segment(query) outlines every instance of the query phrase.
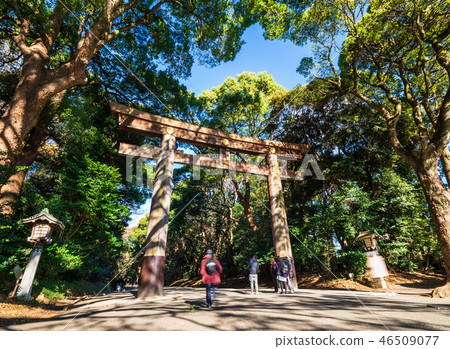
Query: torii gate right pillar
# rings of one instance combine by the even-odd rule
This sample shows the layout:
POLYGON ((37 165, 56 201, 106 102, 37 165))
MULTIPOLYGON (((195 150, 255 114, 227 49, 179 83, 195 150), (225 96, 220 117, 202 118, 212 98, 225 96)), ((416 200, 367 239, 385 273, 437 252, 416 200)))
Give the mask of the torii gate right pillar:
MULTIPOLYGON (((280 171, 280 168, 278 164, 278 159, 276 154, 268 154, 266 159, 269 167, 268 184, 272 222, 272 233, 276 256, 285 257, 292 257, 292 251, 288 226, 287 216, 284 201, 280 171)), ((297 289, 297 281, 294 269, 294 285, 297 289)))

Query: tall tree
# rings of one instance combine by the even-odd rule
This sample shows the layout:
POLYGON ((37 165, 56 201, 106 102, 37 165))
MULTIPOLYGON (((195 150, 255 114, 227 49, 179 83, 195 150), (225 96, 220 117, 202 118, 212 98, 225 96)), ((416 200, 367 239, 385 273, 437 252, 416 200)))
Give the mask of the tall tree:
MULTIPOLYGON (((389 242, 384 244, 382 252, 391 268, 410 271, 416 268, 425 268, 433 263, 434 269, 443 270, 443 263, 434 263, 434 258, 441 258, 436 249, 436 244, 426 240, 435 235, 431 225, 425 199, 410 166, 399 157, 387 141, 387 133, 382 117, 361 101, 320 80, 314 80, 304 86, 297 87, 277 100, 270 129, 278 140, 309 144, 327 179, 320 184, 312 180, 287 183, 286 203, 292 228, 310 249, 323 258, 324 263, 334 271, 358 274, 363 260, 358 260, 361 246, 353 240, 361 230, 375 229, 381 234, 390 234, 389 242), (342 248, 336 251, 335 245, 337 240, 342 248)), ((295 247, 296 254, 303 264, 302 269, 315 268, 318 264, 305 249, 295 247)))
MULTIPOLYGON (((210 127, 224 131, 252 137, 261 137, 270 119, 271 112, 273 105, 272 101, 281 95, 286 92, 284 88, 276 83, 271 75, 266 72, 255 73, 251 72, 243 72, 235 78, 229 77, 219 86, 202 92, 198 99, 205 105, 209 125, 210 127)), ((244 208, 245 214, 252 229, 255 233, 259 229, 251 212, 250 203, 251 184, 248 176, 244 175, 239 182, 236 177, 231 179, 240 202, 244 208), (245 185, 241 188, 242 183, 245 185)), ((241 156, 242 161, 248 161, 245 157, 241 156)))
MULTIPOLYGON (((205 0, 184 2, 173 0, 109 0, 79 1, 68 0, 52 1, 46 0, 30 1, 0 0, 0 35, 2 50, 0 58, 2 66, 7 64, 21 73, 15 76, 17 82, 9 100, 2 100, 2 115, 0 119, 0 168, 7 182, 0 187, 2 213, 11 213, 11 205, 20 190, 25 176, 23 171, 15 172, 7 169, 20 165, 29 166, 34 161, 34 156, 27 156, 29 146, 33 149, 45 139, 47 122, 42 113, 50 103, 58 104, 57 98, 68 89, 88 83, 90 66, 96 64, 110 76, 127 69, 120 64, 105 64, 114 59, 112 52, 117 53, 126 62, 135 60, 166 65, 168 69, 180 76, 188 76, 195 54, 205 63, 211 64, 232 59, 242 46, 241 35, 250 22, 244 17, 244 9, 238 4, 223 0, 210 2, 205 0), (110 50, 104 48, 111 43, 115 44, 110 50)), ((118 75, 119 82, 125 77, 118 75)))
POLYGON ((123 243, 122 234, 131 210, 143 202, 145 191, 125 182, 123 174, 125 170, 124 165, 118 156, 114 144, 118 143, 122 135, 118 132, 115 120, 110 115, 107 100, 107 95, 98 85, 91 85, 68 94, 65 105, 51 125, 51 141, 41 146, 38 157, 29 171, 16 205, 16 214, 12 217, 0 216, 5 219, 6 226, 1 227, 0 242, 0 277, 6 281, 11 280, 10 272, 14 265, 25 265, 20 249, 28 248, 26 240, 27 229, 17 222, 19 218, 32 215, 46 207, 56 216, 63 221, 66 227, 64 231, 56 231, 53 237, 53 242, 48 248, 48 252, 44 255, 39 273, 41 277, 55 279, 98 279, 102 271, 112 271, 116 269, 123 243))
POLYGON ((449 169, 450 113, 450 61, 449 57, 450 31, 450 6, 448 2, 418 0, 385 2, 369 0, 354 1, 342 0, 334 1, 318 0, 307 6, 298 6, 289 2, 284 11, 286 21, 280 24, 274 22, 271 31, 272 37, 283 37, 301 45, 311 39, 316 44, 317 50, 314 58, 303 58, 298 71, 309 74, 315 61, 320 67, 316 76, 367 104, 385 120, 389 142, 398 155, 411 166, 419 180, 427 201, 430 214, 434 222, 442 252, 447 274, 447 283, 433 292, 437 296, 450 296, 450 192, 448 188, 449 169), (339 55, 339 65, 335 64, 333 57, 339 55), (345 36, 344 45, 339 45, 345 36), (447 176, 447 185, 443 180, 447 176))

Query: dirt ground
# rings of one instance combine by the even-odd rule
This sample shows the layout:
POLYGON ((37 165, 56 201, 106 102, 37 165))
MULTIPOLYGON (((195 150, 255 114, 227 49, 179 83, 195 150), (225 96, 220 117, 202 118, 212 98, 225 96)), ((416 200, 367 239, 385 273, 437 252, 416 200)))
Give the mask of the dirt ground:
POLYGON ((51 318, 63 312, 65 306, 75 301, 75 299, 71 299, 60 301, 53 303, 50 300, 40 297, 42 303, 35 301, 28 302, 15 299, 4 298, 0 297, 0 327, 16 324, 25 323, 32 321, 36 321, 40 319, 46 319, 51 318))
MULTIPOLYGON (((403 272, 396 273, 391 271, 389 277, 385 278, 388 289, 395 290, 401 287, 407 287, 411 289, 420 289, 425 290, 435 288, 441 286, 445 283, 445 277, 440 274, 409 273, 403 272)), ((373 290, 370 280, 364 279, 360 282, 352 280, 337 280, 333 277, 329 275, 318 276, 316 275, 306 275, 300 276, 299 285, 300 288, 340 289, 347 289, 361 291, 368 291, 373 290)))
MULTIPOLYGON (((338 279, 328 273, 320 275, 310 274, 303 274, 297 275, 298 287, 309 289, 346 289, 362 291, 371 291, 373 289, 369 280, 365 279, 359 282, 354 280, 338 279)), ((407 286, 411 288, 426 289, 434 288, 443 285, 445 280, 444 276, 440 274, 407 273, 403 272, 399 273, 391 272, 391 274, 386 280, 388 288, 392 289, 398 286, 407 286)), ((239 277, 235 278, 222 280, 221 287, 226 288, 249 288, 248 277, 239 277)), ((184 279, 174 282, 169 286, 194 287, 202 287, 201 278, 194 279, 184 279)), ((260 279, 259 282, 260 287, 272 288, 272 279, 260 279)))
MULTIPOLYGON (((51 302, 43 296, 38 297, 41 303, 34 301, 28 302, 9 299, 5 297, 0 297, 0 327, 51 318, 64 312, 64 308, 77 300, 76 298, 59 301, 56 303, 51 302)), ((347 289, 361 291, 368 291, 373 290, 368 281, 360 283, 352 280, 337 280, 331 275, 298 275, 298 287, 304 289, 347 289)), ((401 287, 406 287, 410 289, 421 289, 425 290, 437 287, 443 284, 445 279, 443 275, 435 274, 409 273, 392 273, 387 279, 388 288, 394 290, 401 287)), ((221 288, 248 288, 248 277, 240 277, 236 278, 222 280, 221 288)), ((175 282, 169 286, 194 287, 202 287, 201 279, 187 280, 188 279, 175 282)), ((260 287, 272 288, 271 280, 260 280, 260 287)))

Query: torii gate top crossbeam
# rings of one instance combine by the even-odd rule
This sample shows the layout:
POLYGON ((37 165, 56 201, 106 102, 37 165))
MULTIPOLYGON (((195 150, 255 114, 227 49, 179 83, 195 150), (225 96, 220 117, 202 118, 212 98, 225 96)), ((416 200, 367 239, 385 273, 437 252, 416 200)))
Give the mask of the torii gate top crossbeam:
POLYGON ((232 134, 163 117, 144 112, 136 109, 110 101, 110 106, 112 115, 119 120, 119 128, 128 131, 154 137, 161 137, 169 131, 181 142, 198 146, 203 146, 217 148, 221 148, 239 153, 244 153, 256 155, 262 154, 291 155, 296 155, 297 159, 301 160, 303 156, 309 149, 309 145, 272 141, 232 134))

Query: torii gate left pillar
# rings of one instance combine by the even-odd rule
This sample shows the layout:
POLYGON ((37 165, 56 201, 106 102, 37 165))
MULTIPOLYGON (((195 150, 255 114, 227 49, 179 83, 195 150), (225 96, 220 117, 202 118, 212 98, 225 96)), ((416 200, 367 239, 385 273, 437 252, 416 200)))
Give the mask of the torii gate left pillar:
POLYGON ((162 295, 163 291, 166 247, 167 238, 173 175, 174 159, 174 152, 176 139, 172 134, 167 134, 162 137, 161 146, 162 153, 159 157, 157 162, 155 182, 153 189, 150 214, 146 240, 145 249, 138 288, 138 298, 143 298, 162 295))

